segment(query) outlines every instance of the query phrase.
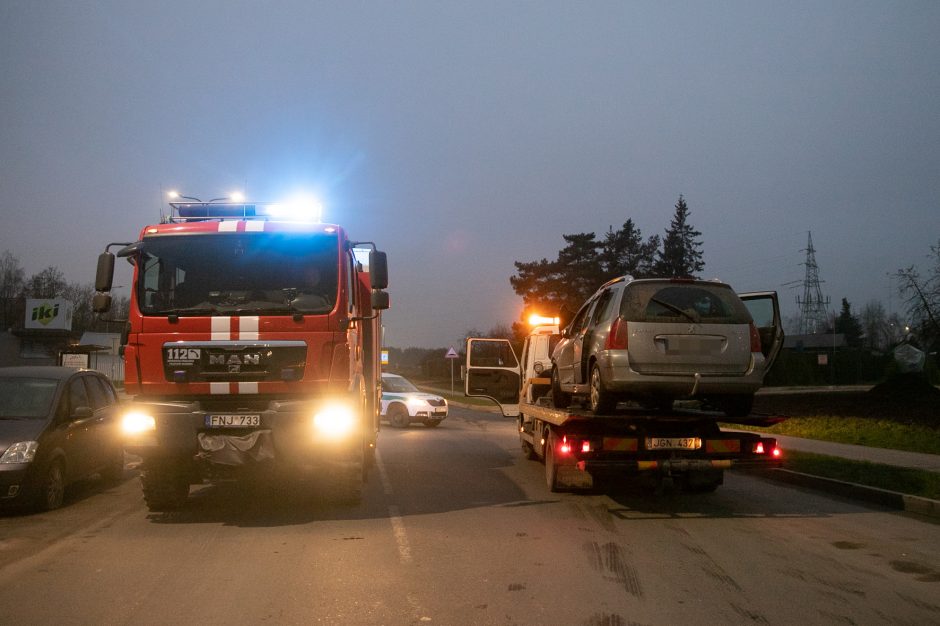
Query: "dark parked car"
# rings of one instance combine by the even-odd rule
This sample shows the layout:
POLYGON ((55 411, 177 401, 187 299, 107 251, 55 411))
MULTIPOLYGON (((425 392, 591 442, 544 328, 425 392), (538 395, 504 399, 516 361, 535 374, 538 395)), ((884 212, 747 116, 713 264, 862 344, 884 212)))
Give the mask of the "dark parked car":
POLYGON ((0 367, 0 503, 27 505, 39 510, 52 510, 62 505, 66 487, 72 482, 97 474, 107 480, 120 480, 124 470, 124 452, 117 419, 118 401, 114 387, 107 377, 95 371, 55 366, 0 367))

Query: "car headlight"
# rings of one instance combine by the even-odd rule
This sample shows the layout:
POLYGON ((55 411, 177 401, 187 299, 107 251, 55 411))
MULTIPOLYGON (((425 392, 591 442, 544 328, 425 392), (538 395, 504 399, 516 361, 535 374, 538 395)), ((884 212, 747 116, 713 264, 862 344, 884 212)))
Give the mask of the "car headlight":
POLYGON ((426 406, 428 404, 426 400, 419 398, 407 398, 407 404, 411 407, 418 408, 426 406))
POLYGON ((356 417, 354 412, 349 406, 342 404, 329 404, 320 408, 315 414, 313 418, 313 426, 318 433, 329 438, 340 438, 346 436, 354 430, 356 423, 356 417))
POLYGON ((155 431, 155 420, 153 416, 149 414, 137 411, 133 411, 123 415, 121 422, 121 430, 125 435, 134 436, 143 434, 155 431))
POLYGON ((6 464, 9 463, 28 463, 33 461, 36 455, 38 448, 38 441, 23 441, 12 444, 0 457, 0 463, 6 464))

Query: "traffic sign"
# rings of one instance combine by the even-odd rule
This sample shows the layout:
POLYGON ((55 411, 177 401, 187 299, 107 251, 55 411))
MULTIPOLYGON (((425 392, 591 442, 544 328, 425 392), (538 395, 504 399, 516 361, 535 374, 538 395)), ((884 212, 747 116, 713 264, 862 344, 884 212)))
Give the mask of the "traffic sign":
POLYGON ((445 353, 445 358, 450 359, 455 359, 459 358, 457 353, 453 347, 452 347, 445 353))

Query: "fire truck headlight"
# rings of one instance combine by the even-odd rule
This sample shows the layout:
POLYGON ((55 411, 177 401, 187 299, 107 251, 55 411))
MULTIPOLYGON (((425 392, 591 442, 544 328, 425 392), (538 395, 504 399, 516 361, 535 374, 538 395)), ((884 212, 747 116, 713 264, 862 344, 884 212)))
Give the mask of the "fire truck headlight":
POLYGON ((124 434, 130 436, 137 436, 155 431, 155 420, 153 416, 139 411, 134 411, 124 414, 121 420, 121 429, 124 434))
POLYGON ((354 411, 348 406, 341 404, 330 404, 324 406, 317 411, 313 418, 313 425, 316 432, 329 438, 341 438, 351 433, 354 429, 356 421, 354 411))

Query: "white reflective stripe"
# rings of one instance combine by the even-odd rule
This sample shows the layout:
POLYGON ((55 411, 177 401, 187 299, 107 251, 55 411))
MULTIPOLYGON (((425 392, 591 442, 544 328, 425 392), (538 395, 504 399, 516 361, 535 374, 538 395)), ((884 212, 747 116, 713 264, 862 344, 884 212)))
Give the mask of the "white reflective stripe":
POLYGON ((227 317, 211 317, 211 340, 216 341, 225 341, 231 339, 231 318, 227 317))
POLYGON ((237 318, 239 321, 239 335, 238 339, 243 340, 259 340, 259 317, 255 316, 245 316, 237 318))
POLYGON ((247 221, 245 227, 245 232, 257 232, 264 231, 265 221, 247 221))
POLYGON ((219 232, 236 232, 239 221, 220 221, 218 229, 219 232))
POLYGON ((225 395, 229 393, 229 382, 209 382, 210 388, 210 394, 217 395, 225 395))
POLYGON ((238 382, 238 393, 243 394, 258 394, 258 382, 238 382))

